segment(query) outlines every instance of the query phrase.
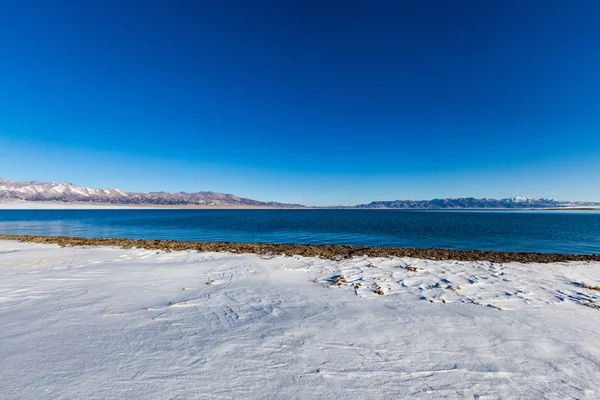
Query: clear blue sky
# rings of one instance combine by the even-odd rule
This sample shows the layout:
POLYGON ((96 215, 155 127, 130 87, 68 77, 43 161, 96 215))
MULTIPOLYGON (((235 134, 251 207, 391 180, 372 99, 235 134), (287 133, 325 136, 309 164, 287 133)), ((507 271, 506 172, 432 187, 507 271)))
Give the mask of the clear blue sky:
POLYGON ((238 1, 218 0, 110 1, 0 0, 0 176, 15 180, 65 180, 92 187, 117 187, 127 190, 220 191, 258 199, 313 204, 353 204, 375 200, 422 199, 437 197, 505 197, 517 195, 600 201, 600 1, 371 1, 238 1))

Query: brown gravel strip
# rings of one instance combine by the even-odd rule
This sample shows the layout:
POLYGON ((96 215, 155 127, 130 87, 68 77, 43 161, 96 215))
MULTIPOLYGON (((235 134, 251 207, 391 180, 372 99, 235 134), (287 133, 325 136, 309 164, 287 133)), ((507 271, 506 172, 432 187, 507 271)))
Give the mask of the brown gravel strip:
POLYGON ((574 261, 600 261, 600 255, 590 255, 504 252, 492 251, 429 249, 376 247, 371 246, 331 245, 254 243, 214 242, 200 242, 165 240, 147 240, 104 238, 86 238, 55 236, 0 235, 0 240, 17 240, 27 242, 50 244, 57 244, 63 247, 68 246, 112 246, 124 248, 142 248, 152 250, 177 251, 182 250, 193 250, 205 252, 212 251, 225 251, 235 253, 252 253, 264 255, 269 254, 274 255, 278 254, 308 256, 313 256, 331 259, 347 258, 355 256, 387 257, 391 256, 438 260, 483 261, 498 262, 544 263, 574 261))

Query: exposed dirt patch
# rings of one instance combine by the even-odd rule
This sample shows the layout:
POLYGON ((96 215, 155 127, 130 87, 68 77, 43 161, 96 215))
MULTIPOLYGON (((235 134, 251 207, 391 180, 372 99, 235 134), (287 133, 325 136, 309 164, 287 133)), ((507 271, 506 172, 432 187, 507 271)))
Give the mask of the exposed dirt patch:
POLYGON ((600 291, 600 285, 591 285, 584 282, 582 282, 580 283, 581 287, 586 288, 591 290, 600 291))

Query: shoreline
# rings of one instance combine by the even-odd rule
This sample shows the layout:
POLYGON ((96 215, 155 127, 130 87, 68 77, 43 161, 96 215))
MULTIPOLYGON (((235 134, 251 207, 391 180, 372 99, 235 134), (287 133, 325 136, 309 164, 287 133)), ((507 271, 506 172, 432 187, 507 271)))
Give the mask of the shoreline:
POLYGON ((57 244, 62 247, 87 246, 108 246, 126 249, 133 248, 168 251, 182 251, 189 250, 203 252, 214 252, 247 253, 262 255, 279 255, 313 257, 318 257, 326 259, 347 259, 356 256, 383 257, 406 257, 430 260, 483 261, 498 263, 516 262, 523 263, 547 263, 577 261, 582 262, 600 262, 600 255, 548 253, 491 251, 473 250, 457 250, 433 248, 400 248, 371 246, 308 244, 245 243, 233 242, 205 242, 166 240, 153 240, 118 238, 88 238, 64 236, 45 236, 0 234, 0 240, 9 240, 33 243, 50 244, 57 244))

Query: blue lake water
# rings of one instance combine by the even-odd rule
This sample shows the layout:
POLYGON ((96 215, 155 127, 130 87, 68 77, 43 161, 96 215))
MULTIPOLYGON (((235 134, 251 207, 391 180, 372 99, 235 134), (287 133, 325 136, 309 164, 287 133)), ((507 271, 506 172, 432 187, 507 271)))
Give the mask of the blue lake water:
POLYGON ((600 212, 570 211, 422 211, 390 210, 149 210, 0 210, 0 234, 57 235, 88 237, 111 237, 145 239, 165 239, 199 241, 258 242, 320 244, 344 244, 376 246, 521 251, 591 254, 600 254, 600 212))

